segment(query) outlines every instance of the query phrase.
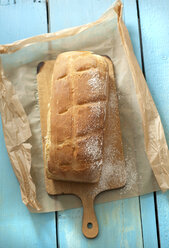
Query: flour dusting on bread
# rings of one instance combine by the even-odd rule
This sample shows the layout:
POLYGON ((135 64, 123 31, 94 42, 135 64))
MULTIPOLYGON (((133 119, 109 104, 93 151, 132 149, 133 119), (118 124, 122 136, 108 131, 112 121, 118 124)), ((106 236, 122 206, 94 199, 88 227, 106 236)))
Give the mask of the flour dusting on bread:
POLYGON ((91 136, 87 141, 85 145, 85 151, 84 151, 86 155, 86 157, 90 157, 93 161, 97 160, 97 158, 101 156, 102 152, 101 148, 100 150, 100 144, 102 147, 102 141, 98 139, 100 138, 97 136, 91 136))
POLYGON ((46 148, 48 156, 47 169, 50 173, 53 173, 52 179, 59 180, 75 181, 93 183, 99 181, 101 168, 103 164, 103 145, 107 106, 108 101, 109 75, 109 68, 105 58, 101 56, 93 54, 89 52, 68 52, 60 54, 55 62, 51 92, 50 109, 50 119, 47 124, 50 125, 50 137, 49 134, 46 148), (58 150, 60 151, 59 160, 57 158, 57 148, 61 145, 63 149, 58 150), (70 145, 69 149, 64 148, 67 141, 70 145), (65 109, 66 106, 66 111, 60 113, 59 109, 65 109), (65 165, 65 161, 69 161, 69 163, 65 165))
POLYGON ((96 93, 95 94, 101 91, 104 93, 106 93, 106 90, 107 84, 105 84, 105 79, 102 75, 101 77, 98 70, 91 70, 89 71, 90 79, 89 78, 88 83, 91 89, 92 93, 96 93))

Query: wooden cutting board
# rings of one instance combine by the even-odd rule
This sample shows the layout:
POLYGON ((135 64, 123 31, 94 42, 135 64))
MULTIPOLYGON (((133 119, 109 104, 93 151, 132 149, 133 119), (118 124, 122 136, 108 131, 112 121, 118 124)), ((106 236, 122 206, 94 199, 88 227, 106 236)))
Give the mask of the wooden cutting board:
MULTIPOLYGON (((119 114, 118 107, 118 101, 116 93, 116 89, 114 75, 113 66, 109 59, 107 59, 109 66, 110 76, 111 78, 109 87, 110 91, 109 98, 106 123, 106 130, 104 134, 104 160, 100 180, 98 183, 79 183, 59 181, 48 179, 45 171, 45 180, 47 193, 51 195, 72 194, 77 196, 81 199, 83 207, 83 217, 82 230, 84 235, 88 238, 95 238, 97 235, 99 230, 97 221, 94 209, 94 201, 96 196, 103 191, 120 188, 124 186, 126 182, 125 164, 122 145, 121 135, 119 114)), ((37 72, 37 77, 39 97, 40 111, 41 128, 43 148, 43 156, 44 152, 45 138, 47 130, 47 119, 48 105, 50 98, 51 80, 54 63, 56 61, 52 60, 50 61, 42 62, 38 65, 37 72)), ((44 169, 45 167, 45 158, 44 156, 44 169)))

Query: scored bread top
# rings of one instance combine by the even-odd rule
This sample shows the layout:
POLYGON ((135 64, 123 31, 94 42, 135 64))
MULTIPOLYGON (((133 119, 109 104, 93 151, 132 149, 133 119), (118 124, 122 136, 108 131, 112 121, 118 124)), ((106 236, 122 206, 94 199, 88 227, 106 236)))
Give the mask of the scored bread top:
POLYGON ((99 180, 99 172, 101 168, 103 159, 104 126, 106 118, 106 112, 108 97, 108 90, 109 74, 107 62, 104 57, 87 52, 73 52, 61 53, 57 58, 54 66, 51 90, 51 97, 48 115, 47 127, 48 125, 46 148, 46 152, 48 176, 54 179, 59 180, 94 182, 99 180), (92 177, 90 177, 90 173, 94 173, 92 177))

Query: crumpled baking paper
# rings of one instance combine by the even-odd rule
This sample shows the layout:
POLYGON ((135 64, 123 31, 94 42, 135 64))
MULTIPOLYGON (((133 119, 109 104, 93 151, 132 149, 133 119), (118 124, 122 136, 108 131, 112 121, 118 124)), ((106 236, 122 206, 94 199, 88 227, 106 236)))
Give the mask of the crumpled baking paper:
POLYGON ((96 202, 105 202, 140 195, 159 190, 166 191, 169 187, 169 155, 161 120, 156 108, 141 70, 135 57, 127 29, 122 20, 122 3, 118 1, 95 22, 78 27, 68 29, 53 33, 36 36, 7 45, 0 45, 0 109, 6 146, 11 162, 12 166, 20 184, 23 203, 33 212, 46 212, 67 209, 81 206, 80 200, 74 196, 49 196, 45 190, 44 173, 44 167, 42 149, 42 139, 41 135, 39 106, 37 84, 37 66, 42 61, 55 59, 59 53, 72 50, 88 50, 101 55, 106 55, 110 57, 114 65, 119 105, 120 119, 127 176, 127 182, 125 188, 102 193, 97 197, 96 202))

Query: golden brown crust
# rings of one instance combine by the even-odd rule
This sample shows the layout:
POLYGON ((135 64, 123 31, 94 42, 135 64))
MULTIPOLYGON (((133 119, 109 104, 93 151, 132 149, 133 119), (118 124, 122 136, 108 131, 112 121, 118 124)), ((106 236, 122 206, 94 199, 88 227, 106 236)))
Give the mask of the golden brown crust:
POLYGON ((106 118, 106 112, 108 97, 109 76, 108 65, 105 58, 88 52, 68 52, 66 53, 60 54, 56 60, 53 72, 53 77, 51 89, 51 96, 49 112, 48 127, 49 132, 48 133, 46 150, 47 166, 47 173, 48 177, 57 180, 63 180, 85 182, 98 182, 102 165, 103 157, 104 126, 106 118))

